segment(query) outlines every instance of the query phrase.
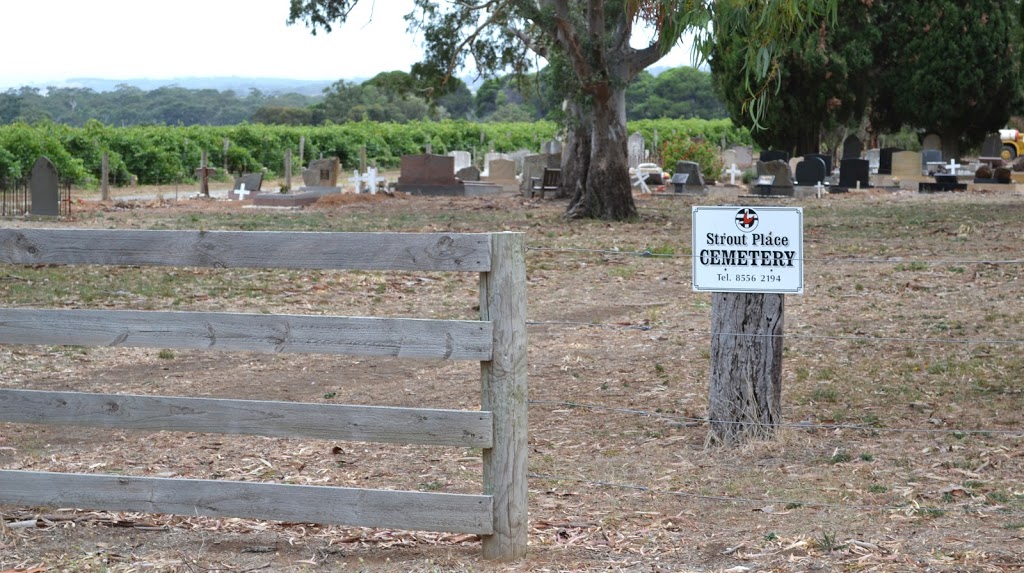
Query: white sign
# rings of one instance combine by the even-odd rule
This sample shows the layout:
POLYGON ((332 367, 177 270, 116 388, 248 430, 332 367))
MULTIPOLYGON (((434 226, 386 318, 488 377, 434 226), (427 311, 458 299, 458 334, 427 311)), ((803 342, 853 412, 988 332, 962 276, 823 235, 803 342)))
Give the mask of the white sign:
POLYGON ((693 287, 694 291, 803 294, 802 207, 757 207, 723 206, 709 207, 693 206, 692 212, 693 287))

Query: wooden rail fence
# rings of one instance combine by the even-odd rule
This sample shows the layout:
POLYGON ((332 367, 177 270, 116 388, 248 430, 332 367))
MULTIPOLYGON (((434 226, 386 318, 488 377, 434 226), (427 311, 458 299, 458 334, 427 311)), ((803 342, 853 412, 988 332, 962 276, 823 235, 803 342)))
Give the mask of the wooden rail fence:
POLYGON ((0 421, 8 422, 132 429, 202 432, 482 448, 483 454, 483 493, 474 495, 190 479, 0 470, 0 504, 75 507, 103 510, 253 518, 357 526, 481 534, 484 558, 507 561, 525 556, 527 541, 527 421, 525 243, 522 233, 441 234, 86 230, 50 229, 0 229, 0 264, 56 264, 480 272, 480 321, 189 312, 0 308, 0 344, 115 346, 428 358, 481 361, 481 410, 473 411, 67 392, 12 389, 0 383, 0 421))

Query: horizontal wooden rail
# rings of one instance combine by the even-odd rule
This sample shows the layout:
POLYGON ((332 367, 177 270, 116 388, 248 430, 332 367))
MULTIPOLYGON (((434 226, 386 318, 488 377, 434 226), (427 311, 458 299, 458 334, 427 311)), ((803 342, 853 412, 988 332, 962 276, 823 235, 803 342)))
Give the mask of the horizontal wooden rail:
POLYGON ((489 233, 343 233, 319 232, 196 231, 65 229, 22 229, 0 229, 0 262, 23 264, 85 264, 129 266, 144 265, 195 267, 381 270, 412 271, 489 271, 491 266, 489 233))
POLYGON ((192 312, 20 309, 0 309, 0 344, 112 346, 266 352, 271 353, 318 353, 343 355, 470 360, 489 360, 492 352, 492 326, 491 322, 395 318, 369 318, 324 316, 192 312))
POLYGON ((492 448, 492 413, 484 411, 474 411, 324 404, 180 397, 125 395, 0 389, 0 421, 6 422, 146 430, 258 435, 262 436, 483 448, 492 448))
POLYGON ((0 470, 0 503, 21 506, 41 506, 206 516, 255 518, 294 522, 468 533, 488 535, 493 532, 492 496, 417 492, 172 478, 159 478, 0 470))

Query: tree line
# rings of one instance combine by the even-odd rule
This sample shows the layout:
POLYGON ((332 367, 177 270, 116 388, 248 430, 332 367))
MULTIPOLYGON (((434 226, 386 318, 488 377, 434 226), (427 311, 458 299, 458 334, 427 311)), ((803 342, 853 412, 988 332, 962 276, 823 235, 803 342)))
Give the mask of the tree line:
MULTIPOLYGON (((0 93, 0 124, 47 121, 80 127, 92 119, 111 126, 157 125, 200 125, 225 126, 251 122, 275 125, 317 125, 363 121, 396 122, 453 119, 492 122, 520 122, 557 119, 561 103, 547 68, 519 81, 511 75, 485 79, 473 93, 464 81, 452 77, 444 87, 445 94, 433 98, 425 86, 418 85, 410 73, 402 71, 383 72, 362 83, 339 80, 317 97, 294 93, 268 94, 254 88, 244 95, 231 90, 197 89, 169 86, 146 90, 123 84, 108 92, 72 87, 52 87, 45 90, 28 86, 0 93)), ((673 68, 656 75, 644 71, 627 89, 627 108, 630 119, 719 119, 728 116, 724 105, 714 94, 710 72, 687 68, 673 68)))

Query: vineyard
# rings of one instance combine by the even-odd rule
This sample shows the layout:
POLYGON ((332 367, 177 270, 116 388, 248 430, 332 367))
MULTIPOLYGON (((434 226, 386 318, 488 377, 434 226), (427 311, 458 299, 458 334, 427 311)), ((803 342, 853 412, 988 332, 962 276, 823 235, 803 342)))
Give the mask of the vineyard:
MULTIPOLYGON (((429 143, 434 153, 446 154, 450 150, 500 151, 540 148, 541 143, 559 135, 560 127, 553 122, 485 123, 457 121, 394 123, 363 122, 318 126, 277 126, 249 124, 222 127, 202 126, 147 126, 112 127, 93 120, 79 128, 49 122, 30 125, 22 123, 0 126, 0 177, 24 178, 39 155, 48 156, 63 177, 81 186, 95 186, 100 178, 103 153, 109 153, 110 180, 114 185, 141 184, 166 184, 193 179, 203 152, 208 152, 212 166, 226 166, 231 173, 266 171, 272 175, 282 174, 286 150, 291 149, 297 159, 301 140, 305 159, 337 155, 346 169, 359 165, 360 149, 365 145, 367 158, 381 168, 397 168, 402 155, 421 153, 429 143)), ((628 131, 642 133, 646 140, 701 137, 709 141, 748 144, 752 141, 746 129, 734 127, 730 120, 662 120, 631 121, 628 131)))

